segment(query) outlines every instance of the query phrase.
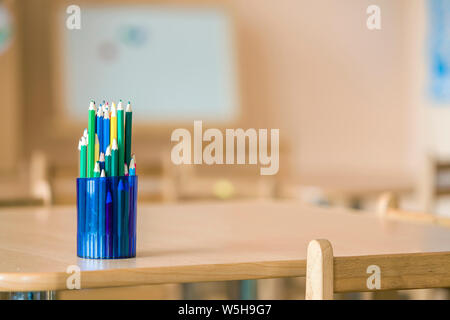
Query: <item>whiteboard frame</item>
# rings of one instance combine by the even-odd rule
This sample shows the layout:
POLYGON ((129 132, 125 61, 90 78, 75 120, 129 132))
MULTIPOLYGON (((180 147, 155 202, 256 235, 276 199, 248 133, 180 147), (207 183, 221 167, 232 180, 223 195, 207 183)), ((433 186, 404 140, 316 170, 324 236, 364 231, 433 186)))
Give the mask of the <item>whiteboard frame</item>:
MULTIPOLYGON (((66 106, 65 80, 64 55, 64 47, 61 42, 65 26, 61 26, 60 21, 60 17, 61 11, 65 12, 65 8, 73 3, 73 1, 67 0, 54 0, 52 3, 52 56, 53 65, 52 72, 53 111, 51 121, 54 134, 62 138, 69 138, 76 139, 74 143, 78 140, 76 137, 81 136, 83 128, 87 127, 87 116, 88 102, 86 102, 86 120, 76 119, 70 119, 67 110, 71 106, 66 106)), ((230 121, 210 121, 204 122, 204 128, 217 128, 221 129, 239 127, 243 124, 245 117, 241 87, 241 80, 239 52, 237 44, 238 40, 238 35, 236 31, 236 16, 230 8, 224 5, 212 4, 206 1, 198 0, 170 0, 166 1, 158 0, 131 0, 126 2, 118 0, 81 0, 77 3, 83 11, 83 6, 91 8, 100 8, 104 6, 108 6, 127 7, 135 5, 158 5, 177 8, 183 7, 192 9, 220 9, 226 12, 230 20, 231 33, 232 58, 234 62, 234 66, 236 102, 235 115, 234 119, 230 121)), ((188 121, 184 120, 178 121, 161 121, 155 122, 143 123, 135 122, 133 130, 133 140, 140 140, 147 139, 150 137, 158 140, 170 138, 171 131, 177 128, 185 128, 192 131, 193 125, 193 121, 188 121)))

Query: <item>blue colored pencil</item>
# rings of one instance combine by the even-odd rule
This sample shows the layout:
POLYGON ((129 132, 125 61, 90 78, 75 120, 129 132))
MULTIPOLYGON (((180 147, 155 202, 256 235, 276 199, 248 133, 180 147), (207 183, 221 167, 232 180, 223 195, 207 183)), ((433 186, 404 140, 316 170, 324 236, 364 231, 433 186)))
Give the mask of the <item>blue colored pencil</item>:
POLYGON ((136 174, 135 160, 132 158, 131 158, 129 170, 129 176, 135 176, 136 174))
POLYGON ((107 150, 103 150, 103 141, 104 135, 103 122, 104 124, 103 110, 100 106, 97 111, 96 118, 96 131, 99 141, 99 153, 102 152, 104 153, 107 150))
POLYGON ((106 155, 106 150, 109 145, 110 147, 110 119, 109 110, 106 110, 103 115, 103 141, 102 150, 106 155))
POLYGON ((118 257, 123 257, 124 255, 123 247, 124 221, 124 187, 123 182, 121 178, 119 178, 119 181, 117 191, 117 232, 118 242, 117 240, 118 246, 118 257))
POLYGON ((105 236, 106 232, 106 175, 104 170, 102 170, 99 185, 99 220, 98 224, 99 228, 99 249, 100 257, 103 258, 106 256, 106 241, 105 236))
POLYGON ((108 245, 106 249, 107 250, 106 254, 109 256, 113 256, 113 238, 114 240, 113 231, 113 200, 111 194, 112 193, 108 190, 107 192, 105 208, 105 214, 106 236, 106 241, 108 245))
POLYGON ((100 172, 102 172, 102 170, 105 170, 105 174, 106 174, 105 165, 105 155, 101 150, 100 154, 99 159, 100 172))
POLYGON ((126 256, 130 255, 129 254, 129 215, 130 217, 129 210, 129 183, 127 182, 128 178, 127 180, 124 180, 124 206, 123 213, 124 217, 123 222, 124 226, 123 227, 123 254, 126 256))

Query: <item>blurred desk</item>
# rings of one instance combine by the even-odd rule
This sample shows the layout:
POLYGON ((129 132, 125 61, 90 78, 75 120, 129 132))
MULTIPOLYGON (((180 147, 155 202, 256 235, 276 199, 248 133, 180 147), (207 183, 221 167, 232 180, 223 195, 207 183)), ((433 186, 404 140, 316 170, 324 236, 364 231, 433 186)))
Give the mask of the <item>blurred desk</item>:
POLYGON ((354 171, 356 172, 340 171, 337 170, 328 174, 322 174, 318 175, 310 174, 301 175, 297 182, 299 186, 308 187, 315 187, 320 189, 327 199, 336 204, 342 204, 357 208, 361 208, 361 202, 367 197, 379 196, 381 193, 388 192, 395 194, 404 194, 414 191, 415 185, 414 177, 406 173, 391 173, 364 172, 354 171))
POLYGON ((408 175, 367 173, 365 174, 345 172, 329 174, 330 175, 308 175, 302 176, 299 182, 303 185, 310 185, 319 187, 331 193, 339 193, 352 194, 357 196, 371 194, 377 194, 388 191, 407 192, 412 191, 414 186, 414 178, 408 175))
POLYGON ((234 280, 305 276, 307 245, 311 239, 328 238, 333 245, 335 257, 344 256, 423 252, 450 251, 450 232, 440 227, 410 224, 403 222, 387 221, 370 214, 355 214, 350 210, 312 207, 288 201, 219 202, 166 205, 140 205, 138 212, 138 236, 137 257, 133 259, 117 260, 89 260, 76 258, 76 208, 72 207, 0 209, 0 291, 23 291, 64 290, 69 274, 65 272, 70 265, 78 265, 81 270, 81 288, 98 288, 170 283, 234 280))
POLYGON ((10 182, 4 182, 0 183, 0 207, 25 206, 30 206, 43 205, 43 199, 38 199, 32 196, 29 190, 29 184, 14 181, 10 182))

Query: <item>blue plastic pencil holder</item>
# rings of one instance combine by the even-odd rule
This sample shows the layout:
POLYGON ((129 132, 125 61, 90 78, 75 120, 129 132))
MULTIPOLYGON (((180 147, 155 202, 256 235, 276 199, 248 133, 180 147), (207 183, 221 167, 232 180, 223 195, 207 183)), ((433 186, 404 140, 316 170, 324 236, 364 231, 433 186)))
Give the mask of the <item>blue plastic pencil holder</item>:
POLYGON ((138 176, 122 176, 120 177, 80 178, 77 179, 77 255, 82 258, 99 259, 118 259, 136 257, 136 227, 137 205, 138 176))

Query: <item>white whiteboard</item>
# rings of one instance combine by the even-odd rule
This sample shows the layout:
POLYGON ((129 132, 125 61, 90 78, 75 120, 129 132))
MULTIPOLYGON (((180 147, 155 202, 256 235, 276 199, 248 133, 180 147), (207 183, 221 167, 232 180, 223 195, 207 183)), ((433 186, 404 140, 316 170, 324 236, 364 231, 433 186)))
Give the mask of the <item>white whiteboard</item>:
MULTIPOLYGON (((81 7, 81 30, 66 30, 62 32, 63 58, 63 79, 65 103, 70 116, 85 119, 90 99, 95 99, 99 103, 104 99, 116 102, 120 99, 132 102, 137 121, 186 121, 195 120, 232 121, 238 113, 238 104, 233 42, 230 19, 223 10, 208 8, 179 8, 144 5, 146 6, 92 7, 81 7)), ((61 18, 65 26, 66 13, 62 11, 61 18)))

